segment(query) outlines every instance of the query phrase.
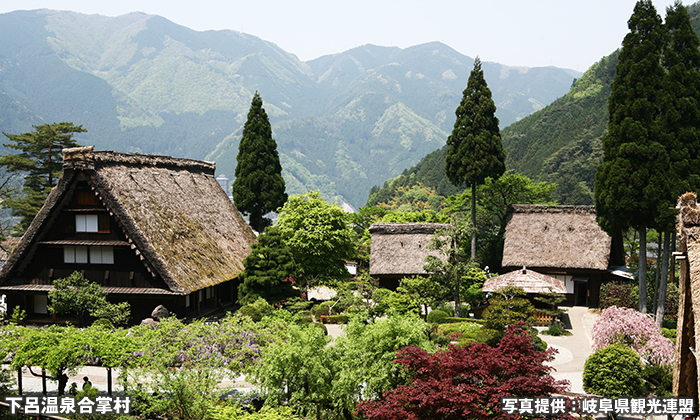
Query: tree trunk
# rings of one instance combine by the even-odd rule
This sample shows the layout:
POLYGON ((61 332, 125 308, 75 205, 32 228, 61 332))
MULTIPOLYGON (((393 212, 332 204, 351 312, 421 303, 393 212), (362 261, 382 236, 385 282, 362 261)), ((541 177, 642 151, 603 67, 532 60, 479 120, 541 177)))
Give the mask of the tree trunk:
POLYGON ((662 263, 662 245, 664 238, 665 232, 659 232, 656 254, 656 266, 655 277, 652 301, 651 312, 656 313, 658 306, 658 300, 660 283, 661 279, 662 263))
MULTIPOLYGON (((459 264, 460 262, 459 251, 457 247, 459 246, 458 242, 455 239, 457 235, 457 228, 453 225, 453 231, 452 250, 454 257, 455 278, 454 297, 455 301, 454 316, 458 318, 460 317, 461 306, 460 297, 460 287, 461 277, 459 264)), ((472 236, 472 243, 475 243, 475 238, 476 237, 472 236)), ((473 248, 472 251, 473 254, 473 248)))
POLYGON ((471 221, 472 225, 471 244, 471 259, 473 263, 476 259, 476 184, 472 184, 471 205, 471 221))
POLYGON ((639 227, 639 273, 638 271, 639 279, 639 311, 642 313, 647 313, 647 304, 646 273, 646 227, 639 227))
POLYGON ((667 232, 664 237, 661 276, 659 287, 657 294, 656 321, 657 326, 662 327, 665 310, 665 301, 666 297, 669 263, 669 257, 670 239, 671 233, 667 232))
POLYGON ((659 282, 661 282, 661 260, 662 244, 664 240, 664 232, 659 232, 659 237, 656 248, 656 273, 654 277, 654 293, 651 298, 651 308, 647 308, 655 315, 657 306, 659 303, 658 299, 659 297, 659 282))

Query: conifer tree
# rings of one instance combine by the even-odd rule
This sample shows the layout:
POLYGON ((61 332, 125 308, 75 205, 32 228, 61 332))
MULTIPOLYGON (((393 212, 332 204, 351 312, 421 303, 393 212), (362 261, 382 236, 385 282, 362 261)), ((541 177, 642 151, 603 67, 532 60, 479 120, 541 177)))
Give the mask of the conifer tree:
POLYGON ((74 133, 86 132, 87 130, 68 122, 62 122, 37 126, 33 126, 35 131, 21 134, 14 134, 2 133, 11 141, 3 146, 20 151, 15 154, 8 154, 0 157, 0 166, 4 167, 8 174, 20 173, 24 175, 24 182, 21 197, 3 200, 3 206, 12 210, 12 215, 22 217, 15 229, 16 234, 23 234, 43 205, 50 191, 55 185, 62 172, 62 149, 79 146, 72 137, 74 133))
POLYGON ((659 212, 658 229, 665 232, 661 273, 656 290, 656 320, 658 327, 662 326, 664 316, 667 285, 670 236, 675 226, 675 212, 672 204, 676 198, 688 191, 700 191, 700 40, 692 27, 688 11, 679 1, 667 9, 665 27, 668 37, 663 53, 663 65, 667 71, 664 86, 665 99, 663 105, 663 116, 662 120, 664 139, 670 160, 671 178, 670 204, 667 200, 659 204, 659 212))
MULTIPOLYGON (((495 115, 496 107, 484 77, 479 57, 477 57, 466 88, 463 92, 463 98, 455 113, 456 119, 453 130, 447 141, 447 150, 445 171, 449 180, 456 186, 470 186, 472 191, 471 206, 471 218, 472 226, 476 226, 476 186, 482 184, 487 177, 498 178, 505 170, 505 153, 502 146, 498 120, 495 115)), ((471 257, 474 261, 476 254, 476 231, 473 231, 471 241, 471 257)))
POLYGON ((232 193, 235 205, 242 214, 249 215, 249 223, 255 231, 262 232, 272 221, 264 216, 268 213, 274 211, 286 202, 285 182, 281 174, 282 170, 277 149, 276 141, 272 137, 272 130, 260 96, 257 91, 254 95, 243 131, 238 154, 232 193))
POLYGON ((604 158, 596 173, 595 190, 596 211, 599 223, 611 236, 630 227, 638 229, 640 237, 639 288, 639 311, 647 313, 646 270, 646 228, 659 222, 659 209, 669 206, 670 181, 669 158, 662 133, 661 108, 664 101, 664 70, 661 64, 661 54, 665 41, 661 20, 650 0, 639 0, 628 23, 630 31, 624 38, 608 104, 609 110, 608 132, 603 141, 604 158))
POLYGON ((238 288, 238 300, 241 305, 249 304, 254 302, 261 297, 273 304, 289 297, 300 294, 292 288, 292 282, 288 279, 295 273, 295 264, 290 248, 284 244, 279 228, 270 225, 258 238, 258 242, 252 245, 251 253, 243 260, 245 268, 240 277, 242 281, 238 288))

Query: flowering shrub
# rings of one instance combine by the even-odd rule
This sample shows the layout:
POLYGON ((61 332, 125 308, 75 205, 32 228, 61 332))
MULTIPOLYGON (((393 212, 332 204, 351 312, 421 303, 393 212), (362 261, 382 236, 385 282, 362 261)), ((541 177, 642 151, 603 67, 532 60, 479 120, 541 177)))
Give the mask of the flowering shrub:
POLYGON ((601 316, 595 323, 593 327, 593 350, 600 350, 612 344, 620 344, 630 347, 640 355, 644 363, 656 365, 671 364, 674 358, 674 347, 672 341, 664 337, 650 316, 631 309, 612 306, 604 310, 601 316))

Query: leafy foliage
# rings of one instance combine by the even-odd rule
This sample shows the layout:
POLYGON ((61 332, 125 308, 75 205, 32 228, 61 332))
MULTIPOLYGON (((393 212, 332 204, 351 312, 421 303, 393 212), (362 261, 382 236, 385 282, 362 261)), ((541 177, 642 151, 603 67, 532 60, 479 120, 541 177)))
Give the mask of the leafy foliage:
POLYGON ((446 337, 450 341, 456 341, 461 346, 473 341, 476 341, 486 343, 491 341, 492 337, 488 330, 479 324, 470 322, 461 322, 457 323, 440 324, 436 329, 435 334, 446 337))
POLYGON ((409 347, 399 350, 396 361, 410 376, 410 382, 384 394, 384 399, 379 401, 363 401, 358 404, 358 412, 367 418, 375 420, 403 418, 426 419, 505 419, 511 417, 501 410, 501 398, 509 396, 527 397, 544 396, 564 389, 566 382, 554 380, 549 374, 552 368, 542 363, 553 359, 555 350, 550 349, 545 352, 535 350, 529 335, 519 327, 509 328, 498 346, 492 347, 482 343, 474 343, 462 346, 450 346, 448 350, 439 350, 432 354, 416 347, 409 347))
POLYGON ((638 308, 638 297, 634 286, 630 283, 607 282, 600 285, 600 308, 605 309, 614 306, 621 308, 638 308))
POLYGON ((416 276, 402 278, 399 282, 399 286, 396 292, 409 294, 417 304, 422 307, 424 313, 428 314, 428 307, 434 307, 443 302, 449 291, 441 284, 428 277, 416 276))
POLYGON ((535 321, 534 316, 535 309, 531 302, 520 296, 524 296, 525 292, 521 289, 513 286, 509 286, 498 291, 489 301, 489 305, 483 313, 483 318, 486 322, 485 327, 501 333, 505 332, 508 326, 520 322, 524 322, 531 325, 535 321))
POLYGON ((3 207, 11 209, 14 216, 18 216, 22 218, 16 227, 16 233, 22 235, 40 209, 52 187, 56 184, 62 172, 62 149, 79 146, 72 137, 74 133, 80 133, 88 131, 80 127, 68 122, 38 125, 33 127, 35 131, 21 134, 14 134, 2 133, 11 141, 3 146, 19 151, 15 154, 6 154, 0 157, 0 164, 9 174, 20 173, 25 175, 21 197, 3 201, 3 207))
POLYGON ((277 145, 272 136, 272 130, 266 113, 262 106, 262 99, 256 91, 251 104, 240 142, 234 181, 232 191, 234 202, 241 212, 250 216, 250 223, 252 228, 259 232, 272 223, 265 215, 283 205, 287 199, 285 191, 285 182, 282 176, 282 168, 277 150, 277 145))
POLYGON ((353 231, 349 228, 345 214, 341 207, 329 204, 320 196, 319 192, 310 192, 301 196, 297 195, 290 196, 288 200, 281 209, 276 227, 278 228, 286 245, 291 249, 296 265, 296 271, 295 280, 299 286, 304 287, 316 284, 332 284, 337 281, 348 278, 349 274, 345 267, 345 260, 351 259, 354 254, 354 238, 353 231))
POLYGON ((583 375, 583 385, 586 392, 613 398, 620 397, 638 397, 644 395, 643 381, 641 376, 642 368, 639 355, 633 350, 621 344, 613 344, 597 350, 586 360, 583 375))
POLYGON ((335 355, 335 346, 326 346, 330 340, 320 329, 307 326, 290 325, 288 329, 289 339, 273 343, 264 349, 261 362, 255 366, 253 373, 253 379, 267 395, 265 405, 272 406, 287 404, 303 415, 309 414, 333 404, 332 393, 333 378, 338 374, 338 366, 335 355))
POLYGON ((238 288, 238 302, 243 305, 254 302, 257 298, 262 297, 270 303, 274 303, 299 294, 292 288, 291 277, 295 271, 294 259, 290 249, 282 240, 280 230, 276 227, 267 227, 264 232, 258 237, 258 241, 252 245, 251 253, 244 259, 243 264, 245 268, 239 279, 242 281, 238 288))
POLYGON ((593 348, 599 350, 612 344, 619 344, 630 347, 641 357, 645 364, 661 365, 674 363, 675 351, 673 342, 662 335, 660 330, 649 316, 628 308, 610 307, 604 310, 593 326, 593 348))
POLYGON ((473 226, 458 217, 453 217, 452 223, 443 228, 436 230, 427 249, 437 250, 445 256, 444 260, 433 255, 426 256, 424 270, 430 274, 430 278, 450 292, 455 303, 455 317, 461 316, 461 306, 462 288, 472 286, 468 284, 463 284, 463 280, 479 280, 475 278, 465 276, 474 266, 465 249, 466 239, 472 234, 473 226))
POLYGON ((97 318, 109 319, 111 323, 117 325, 126 324, 130 318, 130 306, 128 302, 110 303, 106 300, 107 292, 99 284, 89 281, 76 271, 68 277, 54 280, 54 288, 47 293, 50 301, 49 311, 58 315, 71 314, 78 316, 81 326, 85 325, 85 318, 87 314, 97 318))

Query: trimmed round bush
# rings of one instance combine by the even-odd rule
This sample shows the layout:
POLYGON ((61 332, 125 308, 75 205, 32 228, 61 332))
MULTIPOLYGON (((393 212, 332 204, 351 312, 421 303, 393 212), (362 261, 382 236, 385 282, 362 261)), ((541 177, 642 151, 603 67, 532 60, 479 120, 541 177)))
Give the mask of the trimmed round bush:
POLYGON ((640 356, 631 348, 618 344, 613 344, 597 351, 590 356, 586 361, 583 374, 583 387, 586 392, 612 398, 623 397, 638 397, 644 395, 644 385, 642 377, 642 368, 640 356))
POLYGON ((426 320, 429 323, 434 324, 432 323, 440 324, 445 323, 447 318, 449 317, 449 314, 443 311, 439 310, 432 310, 432 311, 428 313, 426 320))
POLYGON ((262 319, 262 315, 258 309, 253 306, 249 305, 244 305, 237 311, 243 315, 250 317, 254 322, 258 322, 262 319))
POLYGON ((316 319, 319 320, 321 316, 326 316, 330 315, 330 306, 328 302, 322 302, 312 307, 311 312, 316 319))

